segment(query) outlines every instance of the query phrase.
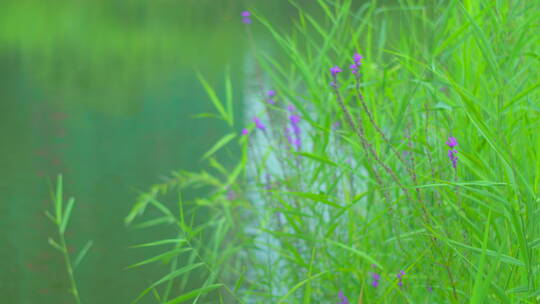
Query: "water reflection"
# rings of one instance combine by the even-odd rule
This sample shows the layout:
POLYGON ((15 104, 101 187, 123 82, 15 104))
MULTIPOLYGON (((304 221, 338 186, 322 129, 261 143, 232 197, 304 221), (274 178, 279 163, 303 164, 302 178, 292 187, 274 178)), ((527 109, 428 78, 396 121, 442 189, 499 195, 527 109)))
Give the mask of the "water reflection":
MULTIPOLYGON (((0 290, 3 303, 71 303, 66 277, 60 256, 48 246, 47 237, 55 233, 43 213, 50 205, 48 180, 64 172, 67 194, 76 196, 78 203, 68 235, 72 250, 79 250, 88 239, 95 240, 92 252, 77 271, 82 296, 86 303, 126 303, 166 269, 150 268, 128 271, 122 269, 150 253, 128 249, 129 245, 154 238, 169 231, 129 231, 121 224, 139 189, 144 189, 174 168, 194 170, 200 166, 199 158, 223 132, 225 125, 216 121, 191 119, 194 114, 213 110, 192 72, 199 69, 219 91, 225 65, 230 66, 236 84, 242 85, 242 66, 244 51, 244 31, 238 15, 243 8, 239 1, 213 0, 179 1, 17 1, 0 2, 0 167, 3 173, 0 183, 2 194, 0 206, 0 241, 3 245, 0 255, 0 290)), ((285 1, 266 1, 255 5, 262 10, 274 12, 286 7, 285 1)))

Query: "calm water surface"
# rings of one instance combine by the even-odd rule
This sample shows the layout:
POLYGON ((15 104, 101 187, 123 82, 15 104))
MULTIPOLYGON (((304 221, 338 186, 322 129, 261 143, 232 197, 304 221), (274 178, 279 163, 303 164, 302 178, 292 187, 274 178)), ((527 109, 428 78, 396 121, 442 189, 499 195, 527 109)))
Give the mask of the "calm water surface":
MULTIPOLYGON (((0 166, 2 173, 0 180, 0 303, 72 303, 61 256, 47 244, 48 235, 56 237, 54 228, 43 214, 51 205, 50 196, 51 184, 57 174, 64 173, 66 194, 77 197, 67 240, 74 251, 80 250, 87 240, 93 240, 95 245, 76 273, 84 303, 128 303, 145 287, 163 273, 164 269, 150 267, 133 270, 123 269, 149 254, 127 247, 169 233, 161 230, 133 230, 123 226, 123 219, 134 202, 139 190, 144 190, 174 169, 196 170, 201 167, 200 157, 225 131, 224 124, 213 120, 191 118, 196 114, 213 110, 192 71, 199 69, 219 91, 225 66, 229 65, 237 88, 238 106, 242 99, 242 68, 246 45, 244 29, 238 14, 244 7, 240 1, 214 0, 177 1, 3 1, 0 5, 0 166)), ((288 8, 283 1, 253 1, 253 5, 287 21, 288 8)), ((147 303, 154 303, 148 296, 147 303)))

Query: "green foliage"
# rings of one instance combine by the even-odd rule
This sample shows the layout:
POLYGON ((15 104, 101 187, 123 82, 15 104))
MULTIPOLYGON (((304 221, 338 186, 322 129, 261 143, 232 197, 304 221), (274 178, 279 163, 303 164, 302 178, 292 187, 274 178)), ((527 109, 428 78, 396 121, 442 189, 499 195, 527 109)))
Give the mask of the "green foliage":
MULTIPOLYGON (((280 49, 268 51, 257 48, 254 55, 279 97, 277 105, 264 105, 263 119, 269 122, 270 130, 265 133, 255 130, 249 136, 248 158, 243 169, 245 173, 235 184, 236 200, 223 199, 228 188, 211 174, 189 175, 196 181, 206 180, 211 196, 191 202, 211 208, 218 226, 205 222, 191 228, 198 231, 234 226, 235 232, 250 235, 254 242, 229 244, 235 248, 230 262, 246 256, 249 271, 220 281, 225 285, 235 286, 234 291, 243 302, 266 303, 317 303, 336 302, 339 289, 359 303, 460 303, 465 302, 536 303, 538 295, 537 243, 539 159, 537 154, 539 110, 538 105, 538 37, 533 34, 540 16, 538 3, 515 1, 398 1, 398 6, 382 6, 375 0, 359 6, 349 0, 331 2, 319 1, 320 12, 308 12, 298 3, 290 1, 299 10, 294 32, 284 33, 258 13, 256 23, 264 27, 280 49), (285 107, 289 103, 294 104, 302 118, 304 146, 294 153, 281 134, 287 120, 285 107), (335 65, 348 66, 355 50, 365 56, 360 84, 356 86, 354 76, 345 71, 338 75, 338 88, 336 92, 327 84, 331 81, 328 69, 335 65), (456 171, 447 156, 445 141, 450 135, 458 138, 459 161, 456 171), (371 287, 371 271, 383 276, 378 287, 371 287), (398 287, 395 275, 405 269, 404 286, 398 287), (338 120, 342 127, 337 130, 329 127, 338 120)), ((223 105, 204 84, 221 116, 228 121, 223 105)), ((209 153, 225 147, 234 138, 229 133, 209 153)), ((209 264, 215 272, 234 273, 225 262, 221 267, 209 264)))
MULTIPOLYGON (((539 1, 461 1, 399 0, 396 6, 385 6, 374 0, 359 6, 352 0, 330 1, 318 0, 319 10, 310 13, 295 1, 290 1, 298 10, 294 31, 285 33, 256 12, 255 26, 262 26, 279 50, 254 49, 253 54, 279 98, 274 106, 259 97, 268 128, 264 133, 251 127, 249 136, 225 135, 204 156, 210 169, 200 172, 177 171, 139 197, 124 222, 144 228, 164 225, 172 227, 176 235, 135 247, 169 247, 164 251, 130 267, 147 267, 160 262, 169 266, 169 271, 139 294, 135 303, 151 292, 160 303, 201 302, 213 295, 225 303, 335 303, 340 290, 354 303, 538 303, 540 299, 538 252, 540 238, 538 184, 540 179, 539 88, 539 38, 536 32, 540 18, 539 1), (302 118, 303 146, 297 152, 282 135, 288 121, 286 106, 293 103, 302 118), (331 87, 330 66, 348 66, 355 51, 365 56, 359 83, 346 69, 338 75, 336 88, 331 87), (219 163, 217 151, 227 152, 235 142, 243 152, 233 167, 219 163), (458 139, 458 162, 455 170, 448 157, 445 142, 450 135, 458 139), (372 272, 382 276, 377 287, 372 286, 372 272), (197 195, 184 199, 182 194, 196 190, 197 195), (403 269, 404 279, 395 277, 403 269), (176 205, 169 196, 177 194, 176 205), (330 127, 340 121, 340 128, 330 127)), ((224 103, 206 81, 198 75, 221 119, 231 127, 239 124, 234 121, 230 78, 226 77, 226 98, 224 103)), ((62 214, 69 214, 69 208, 56 210, 55 222, 63 228, 62 214)))

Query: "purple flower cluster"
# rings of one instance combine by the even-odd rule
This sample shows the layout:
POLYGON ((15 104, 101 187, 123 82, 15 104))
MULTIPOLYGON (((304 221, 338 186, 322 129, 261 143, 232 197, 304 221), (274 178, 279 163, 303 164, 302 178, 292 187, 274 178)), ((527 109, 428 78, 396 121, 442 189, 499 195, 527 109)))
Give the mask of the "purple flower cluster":
POLYGON ((372 285, 373 287, 377 287, 379 286, 379 282, 381 278, 381 276, 380 275, 376 273, 372 273, 372 280, 373 278, 372 285))
POLYGON ((363 56, 357 53, 355 55, 354 53, 353 59, 354 63, 350 66, 351 71, 353 74, 357 74, 358 72, 358 70, 362 64, 362 62, 363 56))
POLYGON ((300 125, 299 125, 301 120, 300 116, 296 114, 296 110, 294 106, 290 104, 287 108, 290 113, 289 118, 290 125, 290 129, 288 128, 285 129, 286 136, 290 144, 298 151, 300 150, 302 144, 301 137, 301 132, 300 125))
POLYGON ((241 11, 242 21, 245 24, 251 24, 252 22, 251 17, 250 19, 251 13, 248 11, 243 11, 242 13, 241 11))
POLYGON ((402 279, 405 274, 406 273, 402 270, 397 274, 398 282, 398 286, 402 287, 403 286, 403 282, 402 279))
POLYGON ((267 102, 270 104, 274 105, 276 102, 274 98, 276 96, 276 92, 273 90, 268 90, 266 94, 268 98, 267 102))
POLYGON ((248 135, 249 132, 247 128, 243 128, 245 129, 242 129, 242 135, 244 136, 248 135))
POLYGON ((335 66, 331 68, 330 67, 330 71, 333 78, 333 80, 330 84, 331 87, 337 88, 337 74, 343 71, 341 69, 339 66, 335 66))
POLYGON ((448 141, 446 143, 449 147, 450 148, 448 151, 448 156, 452 163, 453 168, 456 169, 457 167, 457 163, 458 157, 456 156, 458 152, 456 149, 454 149, 458 144, 456 138, 451 136, 449 138, 448 136, 448 141))
POLYGON ((342 72, 341 68, 339 66, 335 66, 331 68, 330 71, 333 77, 336 77, 338 73, 342 72))
POLYGON ((261 121, 258 117, 254 117, 253 120, 253 121, 255 124, 256 128, 261 130, 264 131, 266 130, 266 127, 261 121))
POLYGON ((337 304, 350 304, 350 303, 348 299, 343 293, 342 291, 339 291, 338 296, 340 300, 341 301, 337 304))
MULTIPOLYGON (((354 63, 349 66, 350 69, 353 74, 358 74, 359 72, 359 68, 361 67, 362 63, 363 56, 357 53, 353 54, 353 59, 354 63)), ((333 81, 329 84, 333 87, 337 87, 337 74, 343 71, 342 70, 339 66, 335 66, 329 69, 333 78, 333 81)))

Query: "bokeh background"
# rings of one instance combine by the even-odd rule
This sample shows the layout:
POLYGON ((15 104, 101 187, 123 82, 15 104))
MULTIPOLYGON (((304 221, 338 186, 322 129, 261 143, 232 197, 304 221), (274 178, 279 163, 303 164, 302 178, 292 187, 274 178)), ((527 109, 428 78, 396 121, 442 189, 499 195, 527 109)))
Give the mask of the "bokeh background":
MULTIPOLYGON (((149 256, 128 246, 152 240, 159 231, 134 230, 124 226, 123 220, 139 193, 174 169, 197 170, 203 165, 199 159, 226 130, 218 120, 192 118, 196 114, 212 111, 212 107, 194 73, 199 70, 221 94, 225 69, 229 66, 235 87, 234 95, 239 118, 242 112, 244 74, 248 53, 246 30, 239 13, 247 7, 264 12, 265 16, 285 28, 292 26, 291 18, 295 13, 285 0, 242 1, 238 0, 46 0, 1 0, 0 5, 0 228, 0 303, 72 303, 62 256, 47 244, 48 236, 57 237, 53 226, 43 213, 51 207, 50 194, 57 174, 64 173, 65 193, 77 200, 67 237, 71 249, 78 252, 88 239, 94 241, 93 248, 75 274, 84 303, 129 303, 161 273, 159 269, 148 267, 130 270, 123 268, 149 256)), ((263 29, 253 23, 255 33, 263 29)), ((153 303, 150 296, 141 303, 153 303)))

